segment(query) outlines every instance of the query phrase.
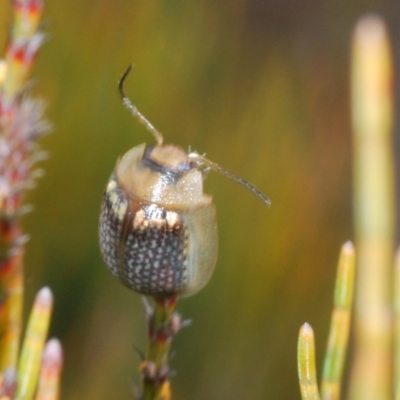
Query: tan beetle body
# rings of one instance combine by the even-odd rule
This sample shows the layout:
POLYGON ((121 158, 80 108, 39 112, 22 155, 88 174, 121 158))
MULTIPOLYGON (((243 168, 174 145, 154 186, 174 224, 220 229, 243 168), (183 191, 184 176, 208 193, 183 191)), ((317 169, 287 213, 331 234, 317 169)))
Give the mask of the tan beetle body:
POLYGON ((187 296, 195 293, 204 287, 211 277, 216 264, 218 243, 215 210, 211 197, 203 193, 203 173, 204 167, 212 169, 238 182, 269 204, 269 199, 251 184, 196 153, 187 154, 183 149, 173 145, 163 145, 163 137, 126 97, 123 88, 123 83, 131 68, 128 69, 120 80, 119 88, 124 104, 132 113, 156 138, 157 146, 148 146, 142 144, 131 149, 119 160, 104 192, 100 218, 100 247, 103 258, 110 272, 126 286, 140 293, 157 297, 187 296))
POLYGON ((104 260, 112 274, 127 286, 141 293, 158 296, 189 295, 198 291, 208 282, 214 269, 217 256, 217 228, 215 220, 215 209, 211 197, 203 194, 203 173, 190 163, 188 156, 182 149, 174 146, 157 146, 151 149, 143 144, 132 149, 120 159, 105 190, 100 221, 100 246, 104 260))

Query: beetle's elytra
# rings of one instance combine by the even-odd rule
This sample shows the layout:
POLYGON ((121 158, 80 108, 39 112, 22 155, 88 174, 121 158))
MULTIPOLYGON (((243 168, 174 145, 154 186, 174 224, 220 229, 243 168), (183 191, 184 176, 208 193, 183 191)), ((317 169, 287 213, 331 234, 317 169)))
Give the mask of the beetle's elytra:
POLYGON ((108 183, 104 195, 100 223, 100 241, 104 260, 112 273, 125 285, 141 293, 160 296, 171 296, 177 294, 191 294, 202 288, 210 278, 215 265, 217 253, 217 229, 215 221, 215 208, 209 196, 202 194, 202 173, 196 168, 192 167, 186 154, 179 147, 165 146, 147 147, 143 144, 132 149, 122 157, 108 183))
POLYGON ((125 105, 129 108, 134 116, 153 134, 158 144, 154 146, 139 145, 130 150, 118 161, 104 192, 100 218, 100 247, 103 258, 110 272, 127 287, 144 294, 159 297, 167 297, 179 295, 191 295, 203 288, 209 280, 216 264, 218 243, 215 210, 211 197, 203 193, 203 166, 211 168, 239 182, 269 204, 269 200, 256 188, 241 178, 230 173, 218 165, 195 153, 188 154, 176 145, 162 145, 163 137, 126 97, 123 88, 123 83, 131 68, 130 66, 120 80, 119 88, 125 105))

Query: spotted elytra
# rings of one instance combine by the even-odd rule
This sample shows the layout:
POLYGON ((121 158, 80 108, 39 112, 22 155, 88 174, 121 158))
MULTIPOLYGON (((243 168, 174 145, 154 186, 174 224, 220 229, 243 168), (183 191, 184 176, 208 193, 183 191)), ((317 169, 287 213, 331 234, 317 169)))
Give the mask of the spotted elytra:
POLYGON ((124 104, 155 138, 157 143, 155 146, 139 145, 127 152, 117 163, 104 192, 100 218, 100 248, 105 263, 112 274, 127 287, 143 294, 158 297, 167 297, 179 295, 187 296, 195 293, 204 287, 211 277, 216 263, 218 242, 215 209, 211 196, 203 193, 203 171, 210 168, 243 185, 269 206, 270 200, 250 183, 194 152, 187 153, 177 145, 163 145, 163 137, 129 100, 124 91, 124 82, 131 69, 130 65, 119 81, 119 90, 124 104))

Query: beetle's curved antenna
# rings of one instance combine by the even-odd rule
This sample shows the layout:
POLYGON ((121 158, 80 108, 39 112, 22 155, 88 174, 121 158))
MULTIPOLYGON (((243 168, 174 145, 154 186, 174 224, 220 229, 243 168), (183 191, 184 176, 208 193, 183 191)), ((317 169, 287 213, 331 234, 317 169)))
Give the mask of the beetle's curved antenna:
POLYGON ((162 133, 155 129, 155 127, 145 118, 143 114, 141 114, 137 108, 130 100, 126 95, 124 89, 124 83, 132 68, 132 63, 123 74, 119 82, 118 86, 121 97, 124 105, 139 122, 144 125, 149 132, 153 135, 158 145, 162 145, 163 141, 163 137, 162 133))
POLYGON ((253 185, 244 179, 228 171, 219 165, 205 158, 205 157, 194 152, 193 152, 188 155, 189 159, 190 160, 196 163, 198 167, 205 166, 236 182, 240 184, 257 196, 261 200, 267 205, 270 206, 271 202, 269 198, 265 196, 262 192, 253 185))

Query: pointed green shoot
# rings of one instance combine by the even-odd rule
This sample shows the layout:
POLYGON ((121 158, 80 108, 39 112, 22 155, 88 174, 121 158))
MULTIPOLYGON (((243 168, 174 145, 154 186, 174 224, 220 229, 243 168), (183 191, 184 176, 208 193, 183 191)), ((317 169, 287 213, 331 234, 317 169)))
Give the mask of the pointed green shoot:
POLYGON ((15 400, 29 400, 33 399, 37 384, 42 357, 42 353, 48 330, 51 314, 53 301, 53 297, 49 288, 45 287, 40 290, 37 295, 30 315, 19 361, 18 372, 18 386, 15 400))
POLYGON ((341 382, 348 342, 351 318, 351 312, 353 297, 355 262, 355 253, 353 244, 349 241, 343 245, 339 259, 338 270, 335 287, 334 303, 334 307, 331 318, 331 324, 324 363, 321 386, 321 396, 322 400, 340 400, 341 382))
POLYGON ((300 330, 298 342, 298 373, 302 400, 320 400, 316 376, 315 353, 314 335, 312 327, 307 323, 305 323, 300 330))

